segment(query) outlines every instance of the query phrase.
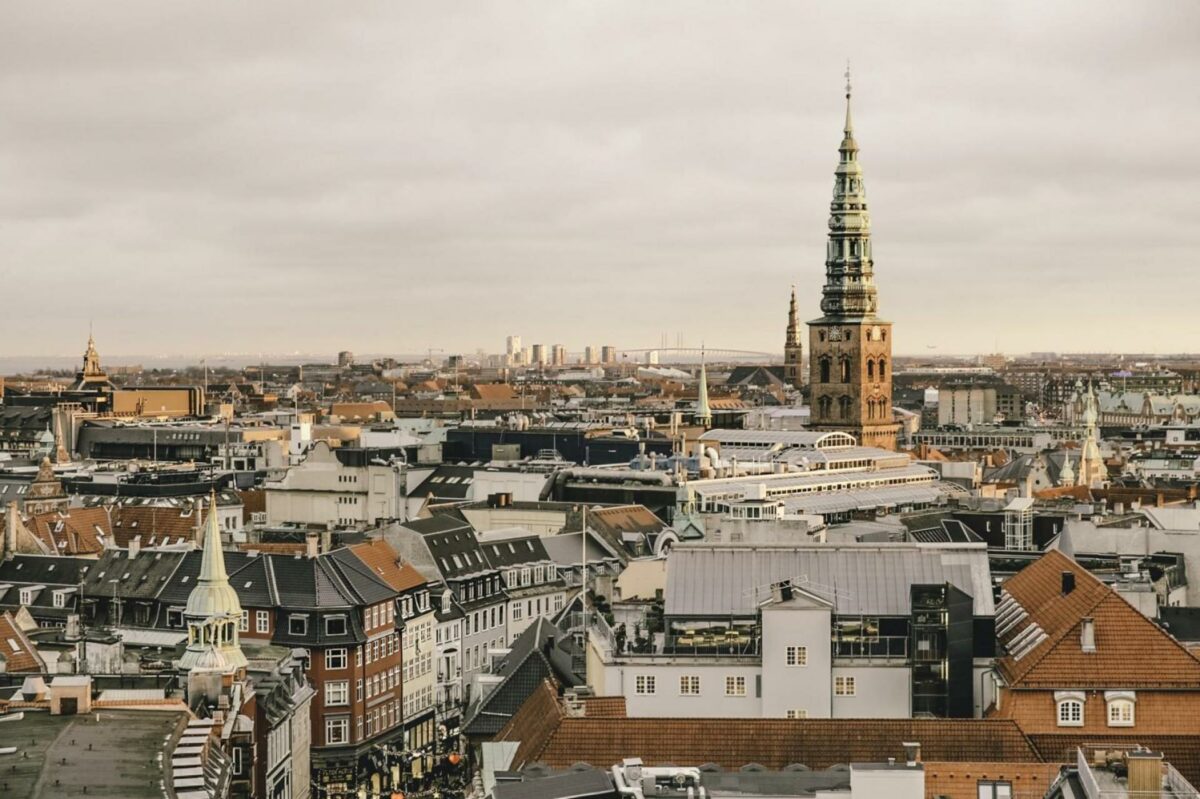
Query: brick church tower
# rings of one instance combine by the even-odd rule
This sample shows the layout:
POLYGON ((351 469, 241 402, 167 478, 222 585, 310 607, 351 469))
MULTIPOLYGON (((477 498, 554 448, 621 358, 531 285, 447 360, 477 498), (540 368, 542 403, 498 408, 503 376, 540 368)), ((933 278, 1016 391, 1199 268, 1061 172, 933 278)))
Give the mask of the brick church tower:
POLYGON ((894 420, 892 406, 891 324, 877 317, 877 292, 874 280, 869 215, 850 111, 851 89, 847 70, 845 129, 839 153, 830 218, 826 262, 826 281, 822 291, 821 317, 809 322, 811 429, 844 431, 857 437, 862 445, 895 449, 898 426, 894 420))

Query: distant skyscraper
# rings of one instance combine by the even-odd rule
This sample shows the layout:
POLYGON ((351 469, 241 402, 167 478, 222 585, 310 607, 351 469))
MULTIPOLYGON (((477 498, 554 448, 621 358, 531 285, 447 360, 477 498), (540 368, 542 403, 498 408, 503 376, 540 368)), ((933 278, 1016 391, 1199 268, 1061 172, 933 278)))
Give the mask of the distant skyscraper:
POLYGON ((534 344, 532 346, 530 360, 531 365, 543 366, 547 364, 546 349, 545 344, 534 344))
POLYGON ((849 75, 847 70, 845 127, 832 200, 826 263, 827 276, 821 303, 822 317, 810 322, 810 372, 812 428, 820 430, 841 430, 855 435, 863 445, 895 449, 898 426, 893 419, 891 368, 891 324, 877 317, 877 291, 874 283, 869 217, 857 147, 852 128, 849 75))
POLYGON ((601 349, 601 361, 605 364, 612 364, 616 363, 616 347, 609 345, 604 345, 601 349))
POLYGON ((589 365, 598 363, 597 352, 595 347, 590 345, 585 347, 584 354, 584 363, 589 365))
POLYGON ((659 365, 659 352, 656 350, 652 350, 647 352, 645 357, 647 365, 659 365))
POLYGON ((785 379, 787 383, 796 388, 802 388, 802 373, 801 369, 803 353, 795 289, 793 285, 791 294, 785 340, 785 379))
POLYGON ((506 362, 510 364, 519 364, 522 360, 522 350, 521 337, 518 335, 509 335, 506 339, 506 362))
POLYGON ((338 366, 342 368, 353 366, 354 362, 354 356, 352 351, 340 351, 338 354, 338 366))
POLYGON ((566 349, 564 345, 556 344, 551 347, 551 363, 555 366, 564 366, 566 363, 566 349))

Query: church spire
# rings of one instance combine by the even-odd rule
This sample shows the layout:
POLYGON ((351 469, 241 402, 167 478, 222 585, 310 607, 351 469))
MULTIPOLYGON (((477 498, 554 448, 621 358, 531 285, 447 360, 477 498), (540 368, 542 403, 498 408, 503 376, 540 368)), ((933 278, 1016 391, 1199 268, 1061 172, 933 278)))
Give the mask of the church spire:
POLYGON ((826 265, 827 276, 821 306, 827 320, 874 318, 877 305, 876 288, 874 284, 870 224, 861 166, 858 160, 859 149, 853 134, 851 107, 852 88, 847 64, 845 94, 847 103, 844 137, 839 147, 839 159, 835 174, 835 184, 830 213, 826 265))
POLYGON ((704 353, 702 349, 702 359, 698 385, 698 397, 695 415, 695 422, 707 429, 712 425, 712 415, 709 403, 707 385, 707 379, 704 353))
POLYGON ((786 344, 789 346, 798 346, 800 343, 800 327, 795 286, 793 285, 791 290, 788 319, 788 323, 786 333, 786 344))
POLYGON ((180 667, 185 670, 196 668, 225 671, 245 667, 248 662, 240 647, 238 629, 243 615, 239 599, 229 582, 221 542, 215 490, 211 494, 204 532, 200 570, 195 587, 189 595, 184 614, 189 633, 188 645, 179 663, 180 667))

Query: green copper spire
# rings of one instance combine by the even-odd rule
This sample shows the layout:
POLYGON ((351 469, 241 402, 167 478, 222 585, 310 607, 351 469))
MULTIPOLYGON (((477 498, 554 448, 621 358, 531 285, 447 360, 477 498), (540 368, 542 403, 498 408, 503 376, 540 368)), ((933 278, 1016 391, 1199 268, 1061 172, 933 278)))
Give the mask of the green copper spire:
POLYGON ((851 107, 852 87, 847 66, 846 100, 847 104, 844 137, 839 147, 839 160, 835 173, 835 183, 830 213, 826 263, 827 278, 823 291, 821 306, 825 320, 848 320, 874 318, 877 306, 877 295, 874 280, 869 216, 861 165, 858 160, 858 147, 853 134, 851 107))

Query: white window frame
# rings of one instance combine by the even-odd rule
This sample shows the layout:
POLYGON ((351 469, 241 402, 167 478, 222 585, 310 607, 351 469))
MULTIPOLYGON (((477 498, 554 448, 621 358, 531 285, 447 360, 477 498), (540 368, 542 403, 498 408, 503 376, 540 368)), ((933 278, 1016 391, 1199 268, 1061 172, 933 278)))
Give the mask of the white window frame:
POLYGON ((698 697, 701 693, 701 680, 700 675, 696 674, 690 674, 679 676, 679 696, 698 697))
POLYGON ((1107 723, 1109 727, 1131 727, 1136 725, 1136 694, 1131 691, 1107 691, 1105 694, 1107 723))
POLYGON ((348 635, 350 631, 348 620, 346 616, 338 614, 323 617, 324 618, 325 635, 330 636, 335 635, 339 636, 348 635), (343 624, 343 629, 341 633, 335 633, 330 631, 330 622, 339 621, 343 624))
POLYGON ((1081 692, 1055 692, 1057 726, 1064 727, 1083 727, 1085 722, 1085 706, 1086 696, 1081 692))
POLYGON ((349 661, 346 647, 340 648, 325 649, 325 668, 327 671, 336 670, 345 670, 348 666, 349 661), (336 664, 340 660, 340 665, 336 664))
POLYGON ((349 724, 350 718, 347 714, 342 716, 328 717, 325 720, 325 741, 326 745, 337 745, 350 743, 349 736, 349 724))
POLYGON ((239 632, 249 632, 249 610, 241 610, 241 617, 239 621, 239 632))
POLYGON ((785 656, 785 664, 789 667, 807 667, 808 663, 807 651, 807 647, 802 645, 791 645, 786 647, 785 656))
POLYGON ((656 695, 656 675, 647 675, 643 674, 635 676, 635 695, 643 696, 656 695))
POLYGON ((349 680, 337 680, 335 681, 326 681, 324 685, 325 691, 325 698, 324 703, 326 707, 341 706, 348 706, 350 703, 349 680))
POLYGON ((745 676, 739 675, 727 675, 725 678, 725 696, 730 697, 744 697, 747 695, 746 686, 746 680, 745 676))
POLYGON ((256 610, 256 632, 264 634, 269 632, 269 611, 261 610, 256 610))
POLYGON ((788 709, 785 714, 787 719, 807 719, 808 715, 807 710, 803 709, 788 709))
POLYGON ((836 676, 834 679, 834 692, 835 696, 844 697, 852 697, 856 696, 856 676, 836 676))
POLYGON ((302 636, 307 635, 308 615, 302 615, 294 614, 289 616, 288 623, 288 631, 289 635, 298 636, 302 636), (298 632, 294 630, 293 625, 298 622, 301 624, 302 629, 298 632))

